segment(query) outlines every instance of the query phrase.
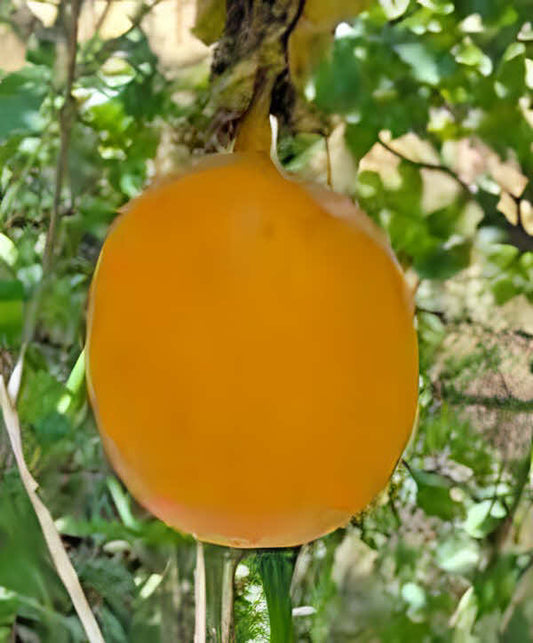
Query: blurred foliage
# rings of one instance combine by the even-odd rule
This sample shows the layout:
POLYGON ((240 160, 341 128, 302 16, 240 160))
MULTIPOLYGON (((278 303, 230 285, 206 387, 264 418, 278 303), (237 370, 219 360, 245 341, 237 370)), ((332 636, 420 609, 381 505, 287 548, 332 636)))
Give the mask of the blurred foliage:
MULTIPOLYGON (((380 0, 353 21, 339 25, 334 42, 304 86, 309 104, 345 127, 343 141, 358 169, 349 189, 364 210, 385 229, 403 267, 416 278, 421 375, 419 427, 386 492, 347 528, 301 548, 292 581, 295 641, 476 642, 533 640, 533 489, 530 470, 531 402, 507 388, 493 390, 513 345, 531 361, 531 335, 519 328, 503 336, 493 329, 478 335, 469 311, 486 304, 493 311, 510 300, 533 303, 533 255, 525 215, 531 211, 532 184, 519 178, 533 176, 533 7, 530 0, 380 0), (473 305, 454 314, 442 294, 472 269, 477 278, 473 305), (459 167, 455 150, 466 139, 478 153, 479 171, 459 167), (509 196, 524 219, 511 224, 497 208, 502 196, 509 196), (428 146, 423 154, 398 145, 395 139, 413 133, 428 146), (475 331, 463 352, 449 340, 464 337, 461 322, 475 331), (450 182, 443 200, 427 205, 442 178, 450 182), (501 164, 514 167, 513 181, 502 179, 501 164), (383 164, 368 161, 381 151, 383 164), (501 446, 519 442, 514 452, 501 446)), ((168 166, 173 169, 191 154, 210 148, 210 123, 215 112, 205 63, 164 75, 143 28, 134 24, 124 35, 105 41, 96 35, 79 45, 74 89, 75 115, 67 161, 67 179, 60 195, 61 218, 52 278, 44 283, 33 341, 28 345, 19 408, 27 460, 63 536, 107 641, 192 641, 194 545, 191 539, 170 530, 133 503, 106 465, 85 395, 82 357, 86 294, 101 244, 119 208, 168 166)), ((57 69, 63 52, 57 26, 34 30, 28 38, 27 64, 18 71, 0 74, 0 363, 4 374, 12 367, 21 344, 25 315, 43 280, 42 262, 47 226, 53 208, 60 137, 61 81, 57 69)), ((0 437, 0 641, 82 641, 83 633, 49 559, 2 433, 0 437)), ((261 583, 266 564, 247 554, 236 567, 235 638, 237 642, 269 640, 267 603, 275 594, 275 575, 266 598, 261 583)), ((288 171, 304 171, 315 163, 324 142, 316 133, 282 130, 278 143, 278 155, 288 171)), ((218 12, 221 3, 203 2, 203 29, 218 35, 220 24, 210 22, 209 7, 218 12)), ((14 14, 10 3, 2 2, 0 20, 11 22, 14 14)), ((280 592, 279 609, 288 609, 280 592)))

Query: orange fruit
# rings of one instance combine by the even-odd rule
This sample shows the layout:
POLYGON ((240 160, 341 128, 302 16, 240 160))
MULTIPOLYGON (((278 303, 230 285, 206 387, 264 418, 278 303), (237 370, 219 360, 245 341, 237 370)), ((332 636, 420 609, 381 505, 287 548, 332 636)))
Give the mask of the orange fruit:
POLYGON ((102 250, 91 289, 88 325, 88 382, 95 415, 110 462, 135 497, 164 522, 206 541, 242 547, 281 547, 310 541, 344 524, 384 488, 410 436, 417 403, 417 347, 411 298, 393 254, 372 223, 346 199, 321 188, 310 187, 282 176, 266 156, 243 153, 203 162, 193 171, 149 191, 133 202, 112 228, 102 250))

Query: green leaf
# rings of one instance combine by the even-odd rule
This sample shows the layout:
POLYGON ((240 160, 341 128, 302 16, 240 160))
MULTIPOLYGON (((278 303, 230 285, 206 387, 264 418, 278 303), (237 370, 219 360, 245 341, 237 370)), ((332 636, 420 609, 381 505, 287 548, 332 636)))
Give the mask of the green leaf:
POLYGON ((474 588, 478 601, 480 614, 487 614, 496 610, 503 612, 509 603, 513 595, 520 572, 517 562, 516 556, 512 554, 502 554, 497 558, 496 562, 481 573, 474 581, 474 588))
POLYGON ((438 279, 442 280, 447 279, 468 266, 470 262, 472 244, 470 240, 457 236, 443 243, 435 239, 428 241, 424 247, 420 248, 420 252, 414 256, 414 266, 420 277, 427 279, 438 279))
POLYGON ((120 179, 120 187, 123 193, 130 199, 136 197, 141 191, 144 184, 144 175, 140 174, 134 170, 130 172, 123 173, 120 179))
POLYGON ((502 636, 502 643, 515 643, 519 641, 531 641, 533 636, 533 631, 530 620, 524 615, 524 609, 520 606, 514 609, 513 614, 502 636))
POLYGON ((363 158, 366 154, 378 140, 379 129, 370 124, 360 123, 348 123, 346 127, 345 134, 346 144, 356 159, 359 160, 363 158))
POLYGON ((408 582, 402 586, 401 593, 402 599, 409 605, 408 616, 414 620, 425 607, 427 602, 425 590, 419 584, 412 582, 408 582))
POLYGON ((16 262, 18 255, 18 251, 15 245, 11 239, 4 234, 0 233, 0 259, 6 263, 7 265, 12 266, 16 262))
POLYGON ((99 557, 80 560, 77 567, 80 578, 85 587, 89 587, 112 608, 115 613, 119 615, 123 613, 125 617, 128 613, 126 607, 127 602, 131 601, 135 593, 136 589, 133 577, 129 569, 121 563, 120 559, 108 559, 99 557))
POLYGON ((20 341, 23 323, 24 297, 24 288, 21 282, 17 280, 12 280, 8 281, 0 281, 0 343, 5 343, 8 345, 17 345, 20 341))
POLYGON ((464 523, 464 528, 467 533, 475 538, 484 538, 493 531, 498 524, 505 515, 505 511, 499 501, 494 501, 491 499, 472 505, 468 510, 466 519, 464 523))
POLYGON ((24 299, 24 288, 22 283, 18 280, 13 280, 9 281, 0 281, 0 301, 18 301, 24 299))
POLYGON ((411 468, 410 472, 417 485, 417 504, 428 515, 439 517, 443 520, 450 521, 464 513, 464 508, 462 504, 452 499, 450 495, 451 484, 449 480, 435 473, 429 473, 419 470, 411 468))
POLYGON ((49 76, 48 70, 44 67, 28 66, 19 71, 4 76, 0 81, 0 108, 1 112, 0 125, 0 141, 17 132, 38 132, 42 126, 43 120, 40 115, 40 108, 47 91, 47 83, 49 76))
POLYGON ((437 546, 436 557, 436 561, 439 567, 445 571, 454 574, 459 574, 464 575, 469 573, 477 567, 480 559, 480 552, 479 545, 473 540, 458 534, 440 542, 437 546))
POLYGON ((104 138, 106 145, 124 145, 125 132, 133 121, 131 116, 126 115, 123 103, 117 99, 111 99, 103 103, 92 106, 89 110, 90 123, 94 129, 108 133, 104 138))
POLYGON ((35 432, 40 444, 44 446, 48 446, 58 441, 63 439, 69 435, 71 428, 70 422, 65 415, 54 410, 50 413, 44 414, 34 422, 34 426, 35 432))
POLYGON ((137 123, 142 120, 151 120, 163 114, 166 98, 164 91, 164 77, 150 75, 143 78, 136 77, 123 88, 119 96, 120 100, 123 102, 125 113, 134 117, 137 123))
POLYGON ((427 49, 421 42, 417 43, 407 43, 396 45, 395 50, 401 59, 410 66, 415 77, 418 81, 432 85, 438 85, 440 78, 439 69, 434 54, 427 49))
POLYGON ((121 485, 116 478, 109 476, 107 479, 106 483, 113 500, 118 513, 125 526, 134 529, 137 527, 137 521, 132 512, 131 507, 131 501, 130 496, 126 493, 121 485))
POLYGON ((61 414, 65 414, 75 408, 77 402, 79 405, 79 399, 85 397, 85 350, 83 350, 76 361, 66 383, 67 392, 61 397, 57 405, 57 411, 61 414))
POLYGON ((520 43, 513 43, 507 49, 497 72, 495 86, 496 92, 500 99, 511 100, 519 100, 526 92, 526 68, 525 55, 526 49, 524 44, 520 43))
POLYGON ((49 373, 43 370, 35 371, 31 370, 27 370, 23 380, 19 402, 19 413, 21 421, 24 423, 34 424, 44 420, 48 416, 54 413, 59 400, 65 391, 64 386, 59 382, 49 373))
POLYGON ((502 270, 507 269, 519 255, 519 250, 514 246, 503 244, 494 244, 491 248, 487 255, 488 260, 493 264, 502 270))
POLYGON ((108 228, 116 215, 116 211, 112 203, 107 199, 87 195, 87 197, 83 199, 80 205, 80 210, 81 216, 76 222, 76 226, 80 231, 79 233, 81 237, 85 232, 95 236, 98 240, 103 241, 107 233, 108 228))
POLYGON ((128 638, 126 632, 119 619, 114 614, 112 611, 104 607, 100 612, 100 617, 103 633, 105 640, 115 643, 128 643, 128 638))
POLYGON ((79 273, 71 273, 49 281, 43 293, 40 312, 40 322, 51 339, 59 344, 73 344, 79 331, 79 326, 86 298, 86 290, 87 276, 79 273))
POLYGON ((498 305, 502 305, 511 299, 521 291, 514 282, 513 278, 507 275, 503 275, 496 279, 491 285, 491 289, 493 293, 495 300, 498 305))
POLYGON ((477 68, 484 76, 488 76, 492 71, 492 61, 485 55, 481 49, 468 39, 466 39, 456 47, 452 52, 454 55, 457 62, 468 66, 477 68))
MULTIPOLYGON (((69 609, 64 590, 48 558, 43 536, 37 519, 18 476, 12 470, 2 477, 0 499, 0 573, 1 585, 9 592, 15 592, 19 598, 24 597, 34 599, 37 603, 37 607, 55 605, 58 610, 69 609)), ((10 598, 13 594, 2 592, 2 596, 8 601, 7 611, 11 610, 10 598)), ((40 617, 32 610, 33 619, 40 617)))
POLYGON ((368 211, 369 215, 376 214, 375 210, 379 209, 383 202, 383 193, 384 187, 380 176, 377 172, 369 171, 360 171, 357 177, 357 194, 360 200, 364 200, 366 204, 373 207, 368 211))
POLYGON ((420 4, 429 9, 433 12, 438 15, 447 15, 452 13, 455 9, 454 4, 448 0, 420 0, 420 4))
POLYGON ((0 585, 0 626, 4 626, 11 627, 15 620, 19 603, 16 593, 0 585))
POLYGON ((325 61, 319 68, 315 80, 315 101, 318 107, 326 112, 348 113, 353 112, 357 105, 359 94, 367 89, 362 87, 362 80, 360 66, 354 54, 354 46, 351 39, 347 38, 335 41, 333 53, 331 61, 325 61))
POLYGON ((292 606, 290 594, 290 588, 296 557, 295 551, 279 550, 258 553, 257 562, 267 602, 270 624, 270 642, 275 643, 292 643, 294 636, 292 618, 292 606))

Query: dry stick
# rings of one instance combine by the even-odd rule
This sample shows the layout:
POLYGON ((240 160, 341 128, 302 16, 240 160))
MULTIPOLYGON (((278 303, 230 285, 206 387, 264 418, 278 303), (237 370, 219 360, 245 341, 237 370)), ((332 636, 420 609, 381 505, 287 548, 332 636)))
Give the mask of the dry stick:
POLYGON ((19 418, 13 402, 8 393, 3 377, 0 374, 0 403, 8 435, 22 481, 28 496, 32 504, 42 529, 48 549, 59 576, 67 590, 90 643, 104 643, 104 639, 84 593, 74 568, 66 552, 57 529, 50 513, 39 497, 36 492, 38 485, 30 473, 24 458, 21 439, 20 424, 19 418))
POLYGON ((195 626, 194 643, 206 643, 206 587, 205 564, 203 543, 198 540, 196 550, 195 590, 195 626))
POLYGON ((113 0, 107 0, 106 5, 102 11, 95 25, 93 37, 98 35, 103 25, 109 14, 111 7, 113 3, 113 0))
POLYGON ((130 32, 134 29, 140 26, 142 21, 155 7, 164 0, 154 0, 151 4, 147 4, 141 0, 139 4, 139 8, 135 15, 131 19, 131 24, 126 34, 130 32))

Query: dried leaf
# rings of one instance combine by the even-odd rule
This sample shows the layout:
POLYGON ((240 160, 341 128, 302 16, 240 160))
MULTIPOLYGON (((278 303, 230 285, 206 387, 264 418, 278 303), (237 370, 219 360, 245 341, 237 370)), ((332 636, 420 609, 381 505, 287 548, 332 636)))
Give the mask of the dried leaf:
MULTIPOLYGON (((20 424, 18 414, 10 397, 2 376, 0 376, 0 403, 6 428, 17 465, 23 484, 34 509, 42 529, 45 540, 53 562, 78 614, 90 643, 105 643, 96 620, 91 610, 73 566, 63 545, 61 538, 50 513, 36 492, 38 486, 28 469, 24 456, 21 439, 20 424)), ((17 388, 14 384, 13 388, 15 392, 17 388)))

